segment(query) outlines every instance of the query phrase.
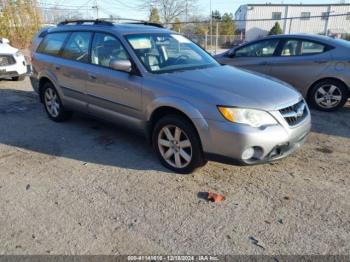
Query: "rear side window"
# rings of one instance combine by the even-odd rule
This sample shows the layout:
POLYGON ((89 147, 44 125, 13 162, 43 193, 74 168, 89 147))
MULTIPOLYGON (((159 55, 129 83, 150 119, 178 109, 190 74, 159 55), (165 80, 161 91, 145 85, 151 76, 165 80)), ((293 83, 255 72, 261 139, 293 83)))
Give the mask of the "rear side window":
POLYGON ((301 55, 317 54, 322 53, 326 50, 326 46, 325 45, 313 42, 306 41, 302 41, 301 51, 301 55))
POLYGON ((40 53, 51 55, 58 55, 68 35, 68 33, 51 33, 53 34, 48 34, 39 46, 38 51, 40 53))
POLYGON ((285 42, 284 47, 283 45, 281 56, 303 56, 308 55, 319 54, 324 52, 327 50, 327 46, 322 44, 310 41, 302 40, 297 40, 293 39, 285 42))
POLYGON ((87 63, 89 60, 89 47, 91 39, 92 33, 90 32, 75 32, 70 35, 70 36, 68 41, 64 48, 62 53, 62 57, 73 60, 87 63))

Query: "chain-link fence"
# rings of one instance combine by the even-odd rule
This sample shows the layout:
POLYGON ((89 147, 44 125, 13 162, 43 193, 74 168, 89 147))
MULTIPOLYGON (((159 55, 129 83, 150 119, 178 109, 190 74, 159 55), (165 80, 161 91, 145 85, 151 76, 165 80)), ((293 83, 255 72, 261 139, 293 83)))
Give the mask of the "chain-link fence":
POLYGON ((232 47, 241 43, 244 41, 244 33, 237 33, 236 26, 234 22, 229 22, 213 21, 213 24, 209 21, 195 21, 193 22, 189 22, 178 24, 170 23, 172 24, 164 25, 168 28, 181 33, 199 45, 203 48, 212 53, 217 53, 232 47))
POLYGON ((198 21, 175 24, 171 23, 165 26, 179 32, 180 32, 207 50, 212 53, 218 53, 247 41, 257 40, 267 36, 271 30, 278 34, 298 34, 305 33, 323 35, 350 40, 350 12, 338 14, 334 13, 323 13, 320 15, 311 16, 309 12, 303 12, 301 17, 297 12, 294 16, 285 18, 281 17, 277 19, 264 18, 267 14, 260 14, 255 18, 243 20, 235 20, 230 22, 226 22, 214 20, 212 23, 209 21, 198 21), (271 29, 275 27, 275 31, 271 29))
POLYGON ((191 34, 185 34, 186 38, 187 37, 199 45, 206 50, 213 53, 219 53, 234 46, 241 44, 244 40, 244 36, 243 34, 235 35, 223 35, 191 34))

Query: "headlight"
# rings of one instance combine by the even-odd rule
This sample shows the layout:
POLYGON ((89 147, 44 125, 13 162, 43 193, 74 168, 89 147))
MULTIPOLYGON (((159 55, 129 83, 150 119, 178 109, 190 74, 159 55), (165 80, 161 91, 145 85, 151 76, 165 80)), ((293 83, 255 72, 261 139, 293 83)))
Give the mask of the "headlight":
POLYGON ((19 57, 24 55, 19 51, 18 50, 15 54, 15 57, 19 57))
POLYGON ((277 121, 268 113, 264 111, 252 109, 236 108, 227 107, 223 107, 219 106, 218 108, 221 113, 225 119, 231 122, 236 123, 245 124, 249 125, 253 127, 259 127, 267 125, 273 125, 277 124, 277 121))

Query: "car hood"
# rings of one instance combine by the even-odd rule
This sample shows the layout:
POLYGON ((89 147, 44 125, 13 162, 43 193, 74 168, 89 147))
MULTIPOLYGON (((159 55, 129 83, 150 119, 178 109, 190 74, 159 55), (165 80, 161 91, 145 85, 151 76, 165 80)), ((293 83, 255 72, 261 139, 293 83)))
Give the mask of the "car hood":
POLYGON ((301 94, 288 84, 268 77, 228 66, 222 66, 204 69, 192 70, 163 75, 164 79, 167 83, 171 83, 177 86, 181 86, 187 89, 189 94, 194 97, 198 94, 204 94, 209 103, 220 105, 235 106, 259 109, 270 111, 277 110, 286 107, 298 102, 302 98, 301 94))
POLYGON ((2 43, 1 45, 0 43, 0 54, 11 54, 11 55, 16 53, 19 50, 7 44, 2 43))
POLYGON ((223 57, 227 56, 227 54, 232 50, 228 50, 222 53, 217 54, 213 56, 215 59, 223 58, 223 57))

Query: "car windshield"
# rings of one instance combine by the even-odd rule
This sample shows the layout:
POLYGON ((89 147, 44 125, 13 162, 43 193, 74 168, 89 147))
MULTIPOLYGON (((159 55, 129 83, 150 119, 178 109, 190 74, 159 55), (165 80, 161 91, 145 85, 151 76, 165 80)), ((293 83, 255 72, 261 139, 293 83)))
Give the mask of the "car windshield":
POLYGON ((209 67, 220 66, 212 57, 199 47, 188 39, 181 35, 175 34, 134 34, 125 36, 138 58, 143 64, 147 70, 153 73, 166 73, 178 71, 190 70, 209 67))

